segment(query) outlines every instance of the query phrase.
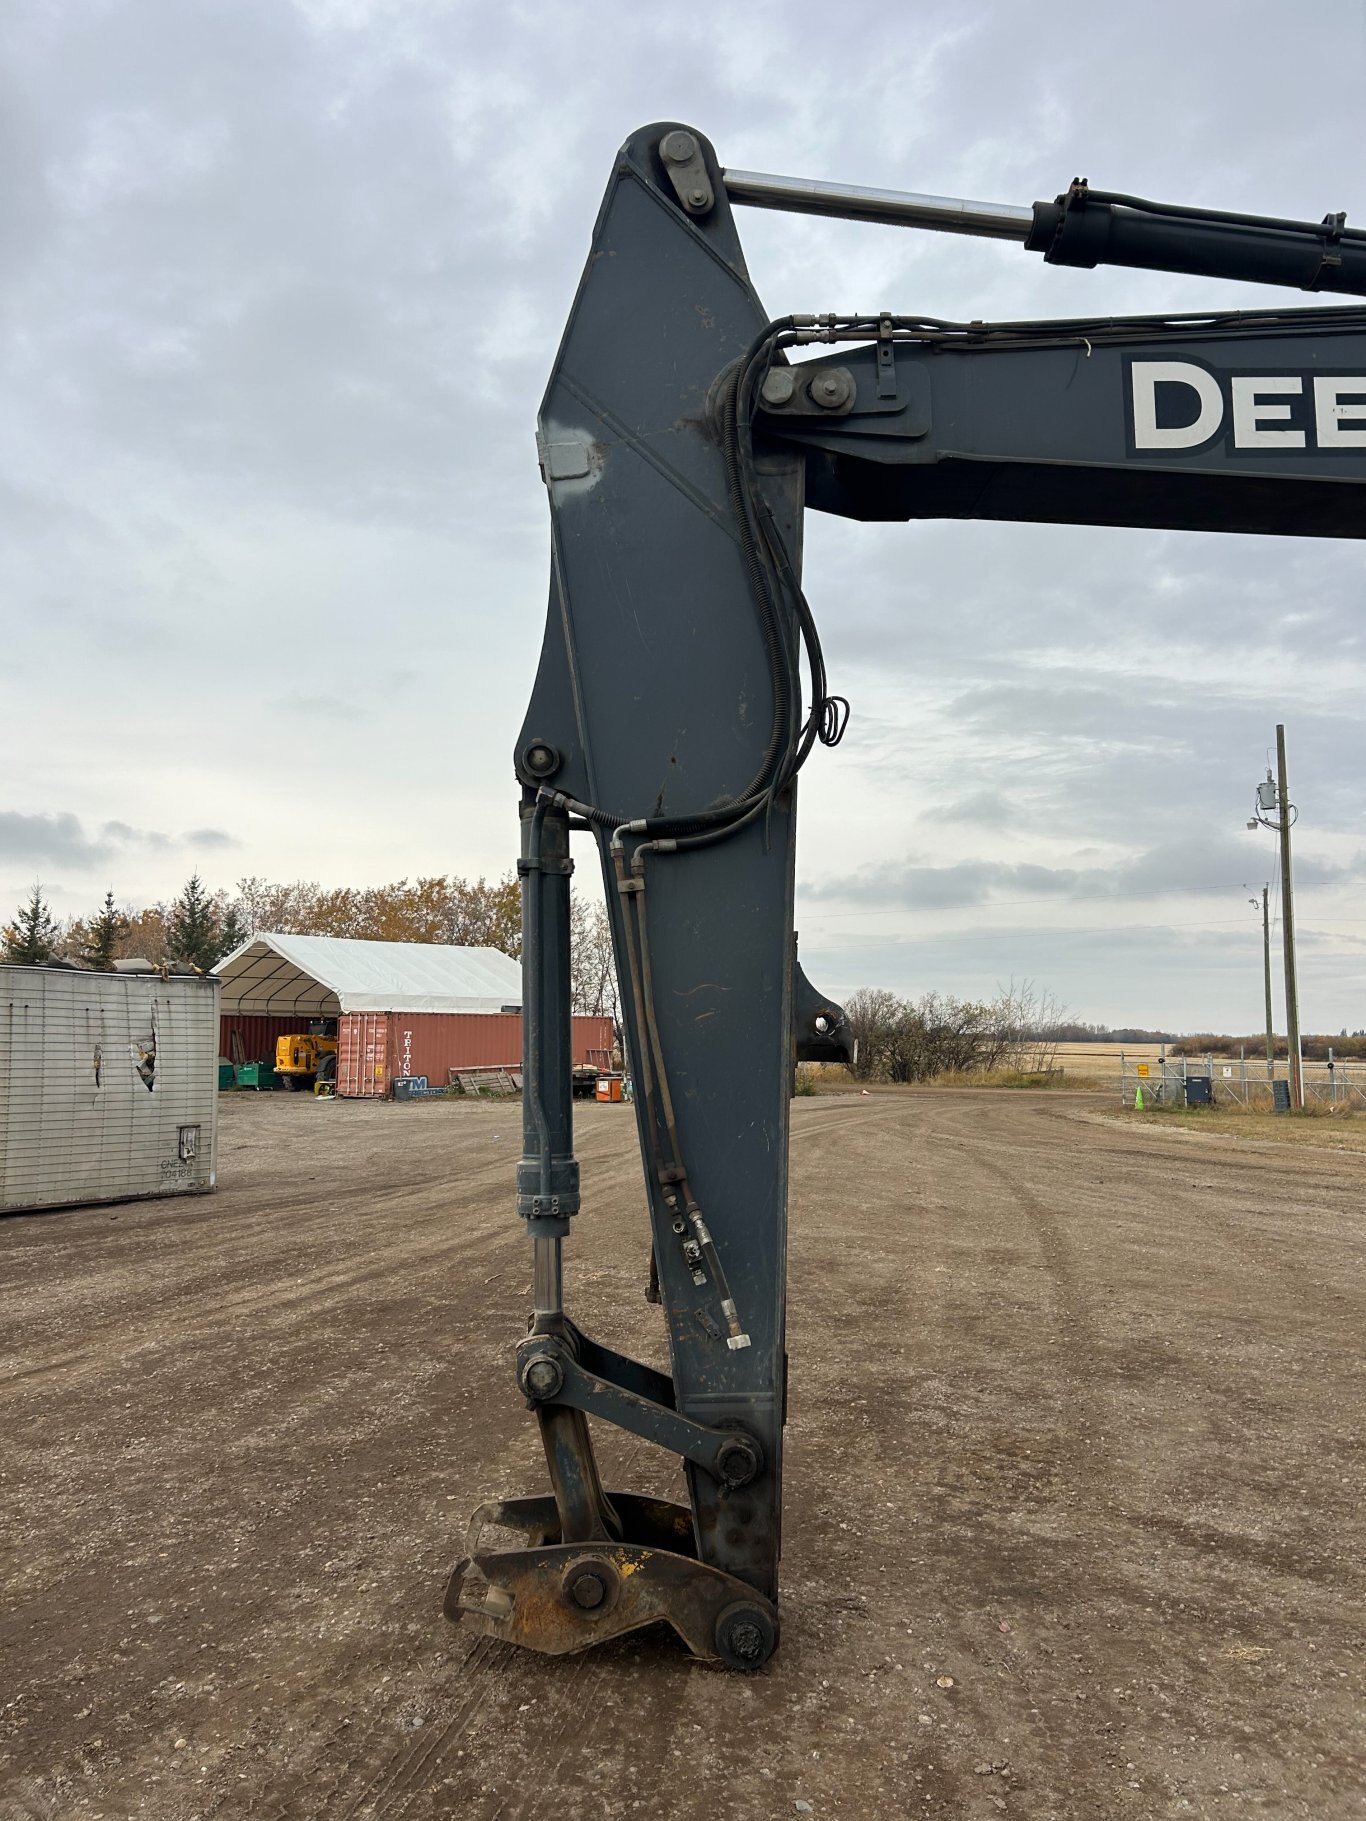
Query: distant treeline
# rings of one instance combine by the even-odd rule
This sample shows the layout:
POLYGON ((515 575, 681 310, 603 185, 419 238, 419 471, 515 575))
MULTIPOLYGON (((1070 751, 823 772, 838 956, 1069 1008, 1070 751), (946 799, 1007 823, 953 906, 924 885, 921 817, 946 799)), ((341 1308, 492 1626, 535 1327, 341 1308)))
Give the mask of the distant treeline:
POLYGON ((0 960, 35 966, 61 959, 108 972, 116 961, 136 957, 158 964, 186 964, 206 971, 259 930, 399 942, 492 946, 515 958, 521 953, 520 890, 511 875, 493 883, 451 875, 401 880, 379 887, 323 887, 313 881, 273 882, 255 877, 240 879, 235 892, 210 888, 195 873, 175 900, 150 906, 118 905, 111 888, 98 912, 62 922, 52 914, 39 882, 0 935, 0 960))
MULTIPOLYGON (((1169 1044, 1172 1054, 1180 1056, 1199 1056, 1209 1054, 1235 1056, 1244 1050, 1249 1058, 1265 1055, 1265 1031, 1247 1036, 1235 1036, 1207 1033, 1184 1037, 1169 1044)), ((1330 1047, 1335 1059, 1366 1059, 1366 1030, 1349 1034, 1345 1031, 1337 1035, 1309 1034, 1301 1037, 1302 1054, 1306 1060, 1327 1061, 1330 1047)), ((1287 1040, 1282 1036, 1274 1039, 1273 1048, 1276 1058, 1287 1057, 1287 1040)))
MULTIPOLYGON (((515 960, 521 953, 520 886, 511 874, 493 882, 453 875, 404 879, 377 887, 325 887, 313 881, 272 882, 255 876, 238 880, 235 892, 206 885, 196 871, 175 900, 147 906, 119 905, 111 888, 97 912, 63 921, 54 916, 38 881, 10 924, 0 927, 0 961, 30 966, 66 962, 105 972, 134 957, 156 964, 212 970, 224 957, 259 931, 393 942, 497 948, 515 960)), ((571 990, 576 1011, 618 1019, 617 984, 608 918, 603 905, 571 895, 571 990)))
POLYGON ((1173 1043, 1173 1034, 1165 1031, 1132 1027, 1114 1028, 1082 1022, 1065 1022, 1049 1032, 1050 1039, 1060 1043, 1173 1043))

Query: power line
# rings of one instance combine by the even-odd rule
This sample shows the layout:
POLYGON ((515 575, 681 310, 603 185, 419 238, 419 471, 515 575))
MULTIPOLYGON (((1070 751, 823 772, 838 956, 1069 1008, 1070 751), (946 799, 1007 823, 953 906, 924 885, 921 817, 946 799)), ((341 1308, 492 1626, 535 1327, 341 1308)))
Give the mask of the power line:
MULTIPOLYGON (((883 934, 863 934, 841 942, 828 942, 827 946, 842 949, 888 945, 901 946, 945 943, 1018 941, 1026 937, 1071 936, 1083 934, 1151 935, 1158 929, 1180 930, 1248 927, 1241 918, 1169 924, 1144 924, 1085 926, 1054 925, 983 931, 959 934, 948 932, 923 935, 883 934)), ((1341 923, 1366 924, 1366 918, 1334 919, 1341 923)), ((1331 932, 1315 931, 1317 935, 1331 932)))
MULTIPOLYGON (((1026 908, 1041 904, 1062 903, 1109 902, 1120 903, 1145 899, 1157 899, 1183 894, 1210 895, 1244 888, 1241 883, 1236 887, 1230 884, 1163 888, 1159 890, 1052 896, 1037 896, 1020 900, 971 900, 908 904, 905 910, 929 913, 945 910, 969 909, 1026 908)), ((885 908, 876 910, 812 913, 814 920, 834 920, 887 914, 885 908)))

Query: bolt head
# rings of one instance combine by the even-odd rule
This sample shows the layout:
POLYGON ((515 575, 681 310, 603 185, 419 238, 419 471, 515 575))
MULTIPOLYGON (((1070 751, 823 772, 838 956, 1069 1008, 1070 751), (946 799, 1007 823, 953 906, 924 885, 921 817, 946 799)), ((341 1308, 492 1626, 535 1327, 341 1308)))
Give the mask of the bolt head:
POLYGON ((716 1456, 716 1470, 722 1482, 727 1486, 738 1487, 747 1484, 757 1476, 760 1464, 758 1456, 754 1448, 747 1440, 737 1439, 722 1445, 716 1456))
POLYGON ((835 409, 844 405, 852 395, 852 383, 848 372, 842 369, 829 369, 812 378, 810 392, 813 401, 824 408, 835 409))
POLYGON ((706 189, 694 188, 688 192, 688 199, 691 206, 698 208, 705 207, 709 200, 709 195, 706 189))
POLYGON ((522 762, 524 770, 536 778, 548 777, 560 768, 561 754, 547 741, 537 739, 529 743, 522 753, 522 762))
POLYGON ((790 402, 794 394, 796 385, 795 377, 788 368, 773 368, 765 376, 761 386, 761 398, 764 403, 771 406, 783 406, 790 402))
POLYGON ((715 1634, 717 1654, 731 1668, 746 1671, 757 1669, 772 1655, 777 1643, 777 1630, 768 1612, 746 1602, 738 1602, 722 1611, 717 1620, 715 1634))
POLYGON ((666 160, 672 163, 685 164, 697 155, 698 149, 697 142, 691 134, 680 131, 674 131, 665 136, 661 146, 661 153, 666 160))
POLYGON ((731 1649, 735 1655, 743 1660, 758 1660, 762 1655, 764 1640, 760 1627, 752 1621, 741 1621, 731 1626, 728 1640, 731 1649))
POLYGON ((601 1606, 606 1597, 607 1588, 600 1575, 590 1570, 583 1570, 573 1577, 567 1589, 571 1601, 582 1610, 593 1610, 601 1606))
POLYGON ((533 1358, 525 1370, 523 1382, 528 1394, 540 1397, 552 1397, 560 1388, 563 1382, 563 1372, 558 1362, 548 1357, 533 1358))

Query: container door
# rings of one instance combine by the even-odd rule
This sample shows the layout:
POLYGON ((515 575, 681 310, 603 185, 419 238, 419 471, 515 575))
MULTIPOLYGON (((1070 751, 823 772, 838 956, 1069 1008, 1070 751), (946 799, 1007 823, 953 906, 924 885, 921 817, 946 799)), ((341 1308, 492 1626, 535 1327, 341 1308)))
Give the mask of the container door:
POLYGON ((345 1013, 338 1023, 338 1095, 346 1097, 384 1097, 388 1090, 388 1017, 386 1013, 345 1013))

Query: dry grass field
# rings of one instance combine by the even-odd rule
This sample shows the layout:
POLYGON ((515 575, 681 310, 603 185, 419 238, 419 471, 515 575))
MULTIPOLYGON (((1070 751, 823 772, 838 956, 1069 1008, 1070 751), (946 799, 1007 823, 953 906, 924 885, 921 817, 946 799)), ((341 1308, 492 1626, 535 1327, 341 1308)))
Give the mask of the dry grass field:
POLYGON ((1179 1107, 1137 1111, 1129 1107, 1107 1106, 1102 1109, 1107 1116, 1139 1128, 1157 1128, 1264 1143, 1366 1152, 1366 1113, 1312 1104, 1299 1114, 1280 1114, 1236 1104, 1193 1108, 1179 1107))
POLYGON ((1057 1047, 1056 1064, 1065 1070, 1067 1077, 1103 1079, 1107 1081, 1118 1081, 1122 1057, 1131 1062, 1144 1062, 1155 1066, 1162 1051, 1159 1044, 1124 1044, 1101 1042, 1060 1043, 1057 1047))

